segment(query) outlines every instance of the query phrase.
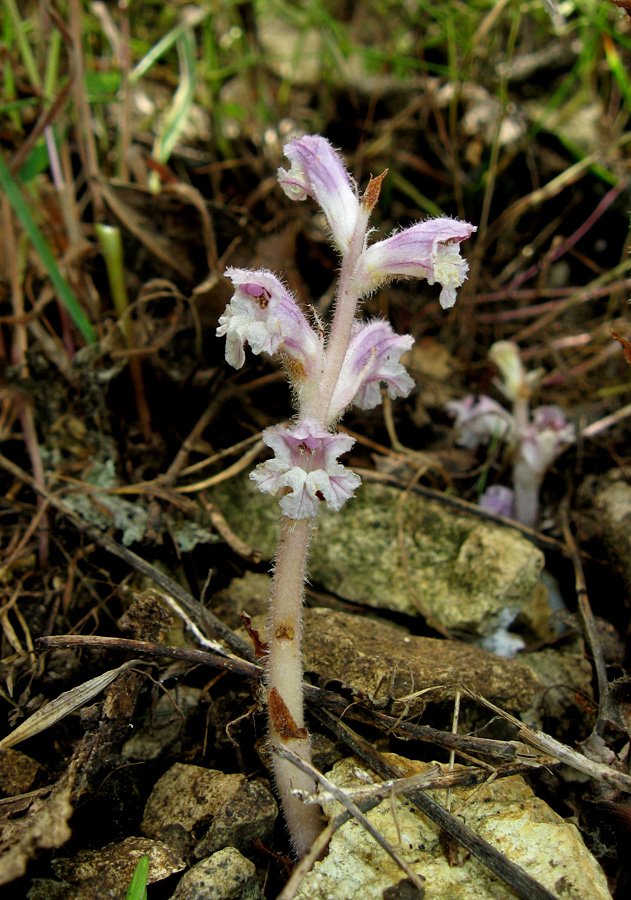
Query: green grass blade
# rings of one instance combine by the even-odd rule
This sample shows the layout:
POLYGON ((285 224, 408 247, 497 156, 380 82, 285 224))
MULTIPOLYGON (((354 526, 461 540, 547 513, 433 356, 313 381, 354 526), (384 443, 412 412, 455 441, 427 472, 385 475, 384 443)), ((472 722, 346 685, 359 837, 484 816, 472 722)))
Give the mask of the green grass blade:
POLYGON ((11 205, 21 222, 34 248, 42 260, 48 272, 49 277, 60 299, 78 330, 88 342, 92 343, 96 342, 96 336, 91 324, 85 315, 71 289, 59 269, 49 245, 34 220, 17 183, 13 178, 2 156, 0 154, 0 186, 5 193, 11 205))
POLYGON ((4 0, 4 4, 12 23, 20 55, 32 87, 38 91, 41 87, 41 80, 30 45, 25 34, 22 20, 15 0, 4 0))
POLYGON ((50 99, 54 96, 56 88, 59 84, 59 67, 62 44, 62 34, 56 29, 54 29, 49 40, 43 89, 43 94, 45 98, 50 99))
POLYGON ((145 855, 139 860, 133 875, 128 889, 126 895, 125 900, 146 900, 147 896, 146 886, 149 866, 149 858, 145 855))
POLYGON ((183 34, 190 31, 204 20, 210 14, 211 10, 193 10, 182 16, 182 21, 159 40, 131 72, 129 78, 130 85, 134 84, 147 73, 152 66, 175 44, 183 34))
MULTIPOLYGON (((40 100, 35 97, 28 98, 12 99, 4 103, 0 104, 0 115, 9 114, 24 108, 36 106, 40 105, 40 100)), ((5 91, 5 96, 8 96, 8 87, 5 91)))
POLYGON ((407 179, 395 171, 392 177, 392 185, 396 188, 421 209, 430 215, 439 217, 444 216, 443 210, 433 201, 424 195, 407 179))
POLYGON ((195 44, 192 31, 186 31, 178 38, 177 45, 180 68, 180 80, 170 106, 165 115, 161 130, 156 139, 153 150, 153 157, 163 164, 167 162, 188 120, 195 94, 196 86, 196 73, 195 44))
POLYGON ((618 53, 611 36, 605 33, 603 37, 605 52, 608 64, 611 72, 617 83, 625 103, 627 110, 631 111, 631 81, 627 72, 625 66, 618 53))

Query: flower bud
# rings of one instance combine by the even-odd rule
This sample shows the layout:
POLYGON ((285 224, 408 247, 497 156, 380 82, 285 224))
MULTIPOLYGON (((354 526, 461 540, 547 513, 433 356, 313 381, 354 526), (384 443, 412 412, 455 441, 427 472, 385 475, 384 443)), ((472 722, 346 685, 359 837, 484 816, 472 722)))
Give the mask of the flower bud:
POLYGON ((520 397, 527 399, 531 392, 530 380, 521 361, 518 346, 513 341, 498 341, 491 346, 488 355, 500 371, 503 381, 500 387, 507 398, 512 401, 520 397))
POLYGON ((340 252, 344 253, 348 248, 356 228, 360 207, 355 186, 339 155, 326 138, 316 135, 291 140, 283 149, 292 164, 289 170, 278 168, 278 180, 285 194, 293 200, 303 201, 309 195, 318 202, 326 216, 333 238, 340 252))
POLYGON ((514 491, 507 487, 502 485, 492 485, 483 492, 479 498, 478 505, 487 512, 507 518, 513 518, 514 514, 514 491))

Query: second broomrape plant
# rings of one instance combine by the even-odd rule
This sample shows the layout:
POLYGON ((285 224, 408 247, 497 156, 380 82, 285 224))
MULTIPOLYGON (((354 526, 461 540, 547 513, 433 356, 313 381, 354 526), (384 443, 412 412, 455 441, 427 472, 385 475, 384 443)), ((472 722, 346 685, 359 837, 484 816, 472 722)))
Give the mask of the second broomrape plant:
MULTIPOLYGON (((322 503, 337 512, 353 495, 361 482, 358 475, 337 461, 355 442, 350 436, 337 432, 335 426, 350 405, 370 410, 381 402, 381 384, 392 398, 409 395, 414 383, 399 359, 414 344, 411 335, 397 335, 384 319, 362 321, 356 318, 359 300, 393 278, 418 278, 443 285, 439 300, 444 309, 453 306, 468 269, 458 246, 477 229, 470 224, 448 218, 428 220, 399 231, 383 241, 367 244, 369 217, 378 200, 383 175, 371 179, 361 198, 340 156, 323 136, 307 136, 289 141, 284 150, 291 168, 278 170, 278 180, 286 195, 297 202, 310 197, 320 205, 329 225, 331 239, 342 257, 333 321, 325 334, 319 322, 311 323, 295 298, 270 270, 226 269, 236 291, 219 322, 217 336, 226 338, 225 359, 238 370, 244 364, 246 342, 255 355, 264 352, 281 360, 293 390, 296 417, 289 423, 268 427, 262 437, 275 456, 257 467, 250 475, 262 492, 278 496, 282 515, 274 571, 268 636, 267 675, 269 730, 272 749, 286 745, 306 760, 310 760, 309 736, 304 723, 302 680, 302 608, 309 542, 322 503)), ((276 785, 296 854, 305 855, 322 826, 318 807, 301 803, 291 790, 315 791, 315 783, 290 762, 275 755, 274 770, 276 785)))

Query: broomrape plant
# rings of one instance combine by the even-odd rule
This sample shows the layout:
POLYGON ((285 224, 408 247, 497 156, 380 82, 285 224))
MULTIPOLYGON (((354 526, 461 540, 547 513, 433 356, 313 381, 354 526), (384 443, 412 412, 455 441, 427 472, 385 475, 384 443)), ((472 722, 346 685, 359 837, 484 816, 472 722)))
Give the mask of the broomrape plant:
MULTIPOLYGON (((278 497, 282 516, 275 563, 267 638, 267 678, 269 730, 272 749, 287 746, 304 758, 310 760, 309 736, 304 721, 302 686, 302 605, 309 543, 321 505, 338 512, 359 486, 360 477, 337 460, 353 446, 354 439, 334 427, 351 404, 369 410, 380 404, 382 384, 391 398, 408 396, 414 384, 399 359, 414 344, 412 336, 395 334, 389 323, 381 319, 360 322, 356 317, 359 300, 394 278, 417 278, 441 284, 440 302, 444 309, 453 306, 468 269, 458 246, 477 229, 472 225, 448 218, 429 220, 399 231, 386 239, 368 245, 369 217, 377 202, 385 173, 370 180, 361 200, 355 183, 330 143, 319 135, 292 139, 283 149, 292 166, 278 169, 278 181, 290 200, 314 199, 322 208, 341 261, 334 315, 329 331, 318 322, 311 322, 281 280, 269 270, 226 269, 236 291, 219 322, 217 336, 226 338, 225 359, 238 370, 244 364, 246 343, 256 355, 264 352, 281 360, 292 388, 296 413, 293 421, 265 429, 263 439, 275 457, 259 465, 250 476, 261 491, 278 497)), ((294 847, 299 857, 306 853, 322 826, 318 807, 303 804, 291 791, 315 791, 315 782, 288 761, 274 755, 274 777, 294 847)))
POLYGON ((492 345, 489 355, 503 377, 497 386, 512 405, 512 414, 491 398, 483 394, 477 399, 472 395, 447 404, 448 411, 454 416, 459 444, 472 448, 490 443, 492 439, 500 439, 507 443, 513 455, 513 489, 500 485, 489 487, 480 498, 480 506, 492 512, 518 521, 532 528, 538 525, 540 514, 540 492, 546 473, 557 457, 575 441, 576 430, 558 406, 548 405, 529 410, 532 392, 542 374, 539 370, 527 372, 522 364, 517 345, 510 341, 499 341, 492 345))

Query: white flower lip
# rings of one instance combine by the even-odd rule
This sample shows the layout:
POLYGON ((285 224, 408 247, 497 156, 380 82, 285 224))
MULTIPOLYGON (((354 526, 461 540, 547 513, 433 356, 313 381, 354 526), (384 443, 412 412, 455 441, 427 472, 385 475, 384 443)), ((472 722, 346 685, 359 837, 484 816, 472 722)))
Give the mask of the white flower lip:
POLYGON ((325 502, 330 509, 338 511, 351 496, 362 481, 356 474, 337 462, 337 457, 348 451, 355 441, 348 435, 331 433, 313 420, 306 418, 290 426, 280 425, 266 429, 263 433, 263 440, 275 453, 274 459, 261 463, 250 475, 262 492, 274 495, 281 493, 280 506, 284 515, 294 519, 311 518, 318 515, 321 504, 325 502))
POLYGON ((278 168, 278 182, 289 199, 301 201, 310 196, 318 202, 325 214, 335 242, 340 252, 344 253, 348 248, 356 227, 360 206, 355 186, 339 155, 325 137, 314 135, 291 140, 283 149, 291 164, 289 171, 278 168))

